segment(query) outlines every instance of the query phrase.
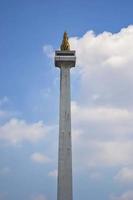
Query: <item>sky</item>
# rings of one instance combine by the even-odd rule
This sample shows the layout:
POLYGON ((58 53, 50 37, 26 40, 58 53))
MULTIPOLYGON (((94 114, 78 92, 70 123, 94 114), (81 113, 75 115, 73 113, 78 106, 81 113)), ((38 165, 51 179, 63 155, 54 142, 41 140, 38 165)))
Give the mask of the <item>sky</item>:
POLYGON ((52 200, 56 198, 57 194, 57 173, 58 145, 59 101, 59 69, 55 68, 54 63, 54 51, 59 48, 64 30, 68 32, 71 49, 76 50, 76 67, 71 70, 71 102, 72 124, 73 168, 73 200, 89 199, 94 200, 133 200, 133 157, 133 95, 132 91, 133 81, 133 14, 132 10, 133 4, 132 0, 119 0, 115 1, 103 0, 52 0, 25 0, 21 1, 15 0, 0 0, 0 200, 52 200))

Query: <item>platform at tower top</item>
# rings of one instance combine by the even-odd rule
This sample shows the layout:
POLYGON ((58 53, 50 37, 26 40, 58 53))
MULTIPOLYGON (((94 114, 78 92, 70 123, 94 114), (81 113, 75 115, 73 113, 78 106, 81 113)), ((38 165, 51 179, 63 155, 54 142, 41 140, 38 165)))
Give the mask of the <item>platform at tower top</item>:
POLYGON ((57 50, 56 52, 55 50, 55 66, 61 68, 62 66, 72 68, 70 67, 75 67, 76 61, 75 51, 61 51, 57 50))

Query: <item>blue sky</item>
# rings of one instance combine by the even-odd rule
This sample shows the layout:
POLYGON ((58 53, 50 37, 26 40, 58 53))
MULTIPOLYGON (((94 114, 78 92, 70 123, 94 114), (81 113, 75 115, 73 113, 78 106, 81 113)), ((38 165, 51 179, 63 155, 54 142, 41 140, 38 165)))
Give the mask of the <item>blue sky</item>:
POLYGON ((57 158, 59 106, 59 70, 55 68, 52 55, 55 49, 58 49, 62 39, 63 32, 66 30, 70 37, 71 48, 76 50, 77 58, 77 68, 73 69, 71 74, 72 112, 73 154, 73 167, 74 199, 111 200, 133 200, 133 163, 132 159, 133 151, 133 127, 132 123, 133 117, 133 97, 132 93, 133 77, 133 14, 132 10, 133 2, 130 0, 125 1, 83 0, 64 1, 40 0, 19 1, 15 0, 0 0, 0 7, 0 109, 0 200, 50 200, 55 199, 56 195, 57 158))

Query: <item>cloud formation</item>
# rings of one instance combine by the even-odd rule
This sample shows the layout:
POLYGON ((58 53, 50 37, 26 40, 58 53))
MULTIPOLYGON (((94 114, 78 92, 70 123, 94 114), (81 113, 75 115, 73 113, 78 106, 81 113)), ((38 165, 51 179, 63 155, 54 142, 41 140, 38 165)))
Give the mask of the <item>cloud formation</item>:
POLYGON ((112 197, 111 200, 132 200, 133 198, 133 191, 132 190, 127 192, 126 192, 120 196, 118 197, 112 197))
POLYGON ((132 86, 133 84, 133 50, 133 27, 132 25, 128 27, 121 29, 121 31, 113 34, 109 32, 104 32, 96 36, 93 31, 89 31, 84 35, 80 38, 76 37, 70 38, 71 48, 76 50, 77 62, 78 67, 74 70, 76 74, 78 70, 80 74, 81 87, 79 90, 85 98, 85 103, 89 102, 89 104, 98 105, 109 105, 119 107, 133 108, 132 104, 133 100, 132 86))
POLYGON ((24 141, 32 142, 36 142, 41 139, 45 137, 47 133, 51 130, 51 128, 43 124, 43 122, 41 121, 34 123, 28 123, 24 120, 19 120, 21 119, 12 118, 14 119, 11 119, 4 124, 0 126, 0 140, 3 140, 12 144, 15 144, 20 143, 24 141))
POLYGON ((42 194, 40 194, 32 198, 32 200, 47 200, 45 196, 42 194))
POLYGON ((126 165, 133 164, 132 158, 133 150, 133 140, 131 140, 132 137, 133 127, 132 123, 133 119, 133 113, 127 110, 122 108, 118 108, 106 107, 107 106, 102 107, 96 106, 98 107, 82 106, 74 102, 72 104, 72 118, 73 124, 76 129, 80 130, 80 133, 76 139, 75 143, 75 147, 78 155, 78 159, 84 161, 86 165, 93 166, 103 165, 109 166, 126 165), (80 154, 78 148, 83 151, 82 154, 80 154), (80 159, 79 159, 79 155, 82 155, 80 159), (90 152, 87 154, 84 152, 90 152))
POLYGON ((127 165, 132 165, 133 143, 133 127, 132 123, 133 119, 133 94, 132 92, 133 78, 133 27, 132 25, 128 27, 121 29, 121 31, 117 33, 104 32, 98 35, 91 31, 88 32, 80 38, 76 37, 70 38, 71 48, 76 50, 77 62, 78 66, 74 73, 79 73, 79 94, 81 98, 76 102, 72 102, 72 122, 74 129, 79 131, 81 133, 76 141, 82 151, 83 156, 79 159, 79 152, 75 145, 75 149, 78 153, 77 159, 82 160, 88 165, 97 166, 102 164, 104 166, 115 166, 119 165, 123 167, 127 165), (89 152, 86 156, 85 152, 89 152))
POLYGON ((125 167, 121 169, 115 177, 115 180, 123 184, 131 183, 132 185, 133 181, 133 168, 132 168, 125 167))
POLYGON ((48 176, 52 177, 57 178, 58 173, 57 169, 54 170, 49 172, 48 176))
POLYGON ((48 163, 52 160, 45 155, 41 153, 37 152, 33 153, 31 156, 31 160, 38 163, 43 163, 41 164, 46 163, 48 163))
MULTIPOLYGON (((119 172, 114 175, 117 185, 122 184, 132 184, 133 164, 133 160, 132 158, 133 152, 133 95, 132 90, 133 82, 133 25, 122 29, 117 33, 104 32, 98 35, 96 35, 93 31, 89 31, 80 38, 76 37, 70 38, 71 47, 76 50, 77 62, 77 69, 75 69, 73 75, 78 77, 78 93, 80 98, 76 101, 72 102, 72 124, 75 131, 72 133, 79 132, 78 137, 73 137, 74 141, 74 148, 76 163, 79 167, 81 162, 83 168, 88 167, 92 169, 96 168, 97 172, 101 167, 105 168, 112 167, 112 168, 119 167, 119 172)), ((113 200, 129 200, 133 199, 133 194, 131 190, 118 197, 113 197, 113 200)))

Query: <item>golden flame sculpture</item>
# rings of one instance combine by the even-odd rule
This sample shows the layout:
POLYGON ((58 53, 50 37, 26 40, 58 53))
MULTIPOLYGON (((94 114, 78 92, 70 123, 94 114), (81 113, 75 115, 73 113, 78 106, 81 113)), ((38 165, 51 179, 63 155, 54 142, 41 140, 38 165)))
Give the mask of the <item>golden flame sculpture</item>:
POLYGON ((60 50, 63 51, 70 51, 70 44, 69 44, 67 32, 64 32, 62 43, 60 47, 60 50))

